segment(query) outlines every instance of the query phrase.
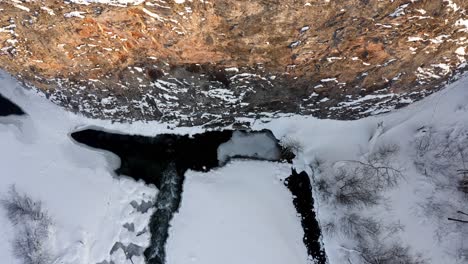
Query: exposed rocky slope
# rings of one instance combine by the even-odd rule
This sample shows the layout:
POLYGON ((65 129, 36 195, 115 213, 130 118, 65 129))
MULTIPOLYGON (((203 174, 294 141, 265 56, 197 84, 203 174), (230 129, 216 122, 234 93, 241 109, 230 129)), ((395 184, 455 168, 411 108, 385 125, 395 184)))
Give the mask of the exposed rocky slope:
POLYGON ((91 116, 118 119, 175 120, 181 124, 196 124, 226 122, 235 117, 289 113, 312 114, 319 117, 351 119, 387 111, 421 98, 440 88, 455 72, 465 70, 468 51, 468 2, 464 0, 331 0, 294 0, 280 1, 258 0, 226 0, 202 1, 142 0, 138 2, 124 0, 68 1, 51 0, 33 1, 6 0, 0 2, 0 62, 3 68, 28 84, 41 90, 53 101, 68 108, 91 116))

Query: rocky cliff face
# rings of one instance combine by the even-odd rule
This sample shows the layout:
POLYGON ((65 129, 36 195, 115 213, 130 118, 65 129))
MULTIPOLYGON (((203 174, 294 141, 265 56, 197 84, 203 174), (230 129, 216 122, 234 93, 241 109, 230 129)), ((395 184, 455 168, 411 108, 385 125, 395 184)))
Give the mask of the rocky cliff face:
POLYGON ((282 113, 310 114, 324 118, 351 119, 387 111, 421 98, 438 89, 457 72, 465 70, 468 51, 468 0, 299 0, 274 1, 268 0, 176 0, 90 0, 61 1, 57 0, 8 0, 0 2, 0 66, 29 85, 41 90, 53 101, 74 111, 78 111, 94 117, 133 120, 173 120, 179 123, 192 125, 220 121, 231 121, 235 117, 271 115, 282 113))

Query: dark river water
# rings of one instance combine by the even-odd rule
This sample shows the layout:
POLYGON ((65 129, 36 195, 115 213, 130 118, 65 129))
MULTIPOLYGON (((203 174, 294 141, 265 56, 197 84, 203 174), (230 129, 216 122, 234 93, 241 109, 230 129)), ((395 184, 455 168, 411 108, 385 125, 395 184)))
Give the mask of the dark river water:
MULTIPOLYGON (((163 134, 152 137, 119 134, 89 129, 72 133, 71 137, 78 142, 94 148, 106 150, 116 154, 121 160, 121 166, 114 172, 118 175, 123 175, 152 184, 156 185, 159 191, 155 201, 155 211, 151 217, 149 227, 151 235, 150 245, 144 252, 147 264, 164 264, 166 259, 165 250, 171 218, 178 211, 183 197, 183 186, 185 173, 188 169, 196 171, 206 171, 226 164, 218 159, 218 147, 227 142, 232 143, 233 134, 238 138, 247 138, 251 136, 257 136, 256 140, 266 142, 272 142, 275 153, 279 153, 276 157, 276 161, 280 162, 289 161, 291 156, 278 143, 271 132, 267 130, 251 132, 226 130, 222 131, 211 131, 191 136, 168 134, 163 134)), ((285 184, 292 193, 294 198, 291 202, 301 216, 301 221, 304 232, 304 242, 310 256, 319 263, 326 263, 326 257, 320 241, 321 234, 313 206, 312 189, 308 175, 304 172, 299 174, 292 170, 292 174, 285 180, 285 184)), ((257 153, 264 152, 264 143, 263 148, 255 152, 255 146, 246 146, 242 148, 252 148, 252 151, 239 150, 240 155, 232 154, 233 158, 239 158, 264 159, 257 153)), ((249 141, 250 145, 254 145, 256 141, 249 141)), ((271 154, 267 160, 273 160, 271 154)))
POLYGON ((0 94, 0 116, 19 115, 23 115, 25 114, 23 110, 18 106, 9 100, 5 97, 0 94))

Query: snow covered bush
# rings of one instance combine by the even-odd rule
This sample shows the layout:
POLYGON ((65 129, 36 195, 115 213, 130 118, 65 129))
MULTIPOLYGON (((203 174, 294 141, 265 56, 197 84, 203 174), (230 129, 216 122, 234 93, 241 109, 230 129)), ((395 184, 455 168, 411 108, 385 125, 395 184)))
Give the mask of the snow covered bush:
POLYGON ((13 244, 14 255, 19 259, 21 259, 23 264, 45 264, 50 263, 51 256, 47 249, 45 245, 45 241, 47 240, 49 231, 47 226, 40 222, 34 221, 26 222, 19 228, 14 241, 13 244))
POLYGON ((414 143, 416 150, 415 164, 417 169, 430 180, 442 189, 463 190, 463 185, 466 180, 466 171, 468 171, 468 129, 461 128, 457 129, 451 129, 444 131, 437 131, 431 128, 422 128, 417 135, 414 143))
POLYGON ((457 255, 455 257, 461 261, 466 261, 468 254, 468 244, 464 243, 464 233, 466 229, 466 223, 457 221, 449 221, 448 219, 455 219, 466 220, 464 215, 458 212, 467 211, 468 195, 466 192, 466 188, 468 181, 466 172, 468 168, 468 128, 464 124, 443 129, 431 127, 423 127, 418 129, 413 142, 414 152, 414 163, 417 171, 425 177, 425 181, 428 185, 425 189, 426 195, 420 205, 420 212, 423 217, 427 218, 437 223, 437 227, 435 236, 441 242, 449 237, 460 246, 455 250, 457 255))
POLYGON ((410 248, 402 245, 395 234, 403 230, 402 226, 398 224, 384 224, 383 220, 368 216, 364 216, 356 212, 346 213, 336 221, 327 222, 323 227, 324 231, 330 236, 340 236, 349 239, 353 245, 350 249, 342 245, 342 249, 346 252, 345 257, 349 263, 358 264, 422 264, 427 263, 421 256, 412 254, 410 248))
POLYGON ((284 136, 279 142, 282 148, 281 153, 282 151, 281 156, 286 159, 291 159, 293 158, 304 150, 303 144, 297 139, 293 137, 289 136, 284 136))
POLYGON ((377 237, 382 231, 383 227, 381 223, 374 218, 370 217, 363 216, 354 212, 352 213, 348 213, 341 217, 339 221, 339 229, 340 233, 345 235, 348 237, 352 238, 357 241, 365 241, 371 238, 377 237))
MULTIPOLYGON (((427 180, 433 184, 434 191, 440 193, 440 192, 455 193, 461 201, 468 201, 468 196, 463 193, 467 179, 468 163, 468 128, 463 128, 444 130, 438 131, 432 128, 423 128, 418 131, 414 143, 416 151, 415 159, 414 163, 418 171, 427 177, 427 180)), ((438 204, 437 199, 429 199, 429 203, 438 204)), ((455 202, 445 201, 457 206, 455 202)))
POLYGON ((7 213, 7 217, 15 227, 16 231, 15 238, 13 242, 13 252, 16 257, 21 260, 23 264, 47 264, 51 263, 52 257, 48 245, 50 230, 52 223, 51 219, 45 210, 44 210, 40 201, 35 201, 27 195, 18 193, 15 187, 12 186, 7 196, 2 199, 0 203, 7 213))
POLYGON ((459 187, 461 191, 468 194, 468 170, 460 170, 460 172, 463 176, 460 182, 459 187))
POLYGON ((420 256, 411 254, 409 247, 403 246, 402 247, 401 243, 395 242, 389 244, 374 240, 369 243, 361 243, 355 250, 360 254, 357 254, 358 258, 362 260, 362 263, 369 264, 424 264, 428 262, 420 256))
POLYGON ((356 167, 350 171, 343 168, 338 169, 337 171, 333 176, 333 180, 338 188, 333 188, 332 195, 337 204, 352 207, 357 206, 357 207, 377 205, 380 201, 382 197, 379 189, 374 187, 374 181, 372 176, 363 175, 360 171, 361 167, 356 167))
POLYGON ((360 160, 350 160, 340 161, 336 163, 321 177, 317 178, 316 183, 317 189, 320 195, 326 200, 333 199, 332 203, 342 206, 351 207, 361 207, 378 205, 383 199, 382 193, 389 188, 394 187, 403 176, 401 169, 392 164, 392 157, 398 152, 398 146, 394 145, 382 145, 360 162, 360 160))
POLYGON ((11 186, 9 191, 8 196, 1 200, 1 204, 6 211, 9 219, 12 223, 16 225, 25 220, 26 218, 35 221, 46 222, 50 222, 46 212, 42 208, 42 203, 39 201, 33 201, 29 196, 25 195, 20 195, 16 190, 15 186, 11 186))
POLYGON ((348 248, 342 245, 342 249, 346 252, 345 257, 349 263, 358 264, 421 264, 428 263, 419 255, 414 255, 411 251, 409 247, 402 245, 395 234, 403 230, 402 226, 398 224, 384 224, 383 220, 368 216, 364 216, 356 212, 346 213, 336 221, 329 222, 324 225, 324 230, 330 236, 340 236, 351 241, 343 244, 351 243, 352 247, 348 248))
POLYGON ((384 224, 382 220, 378 220, 374 217, 364 216, 354 213, 348 213, 339 220, 340 232, 349 238, 351 238, 356 242, 356 246, 352 250, 355 254, 350 255, 348 259, 354 259, 353 264, 357 260, 362 263, 371 264, 422 264, 427 262, 418 255, 413 255, 408 247, 404 246, 392 235, 404 229, 400 224, 384 224))
POLYGON ((361 159, 351 160, 342 160, 332 163, 320 161, 315 161, 309 166, 313 169, 314 190, 322 207, 328 207, 333 213, 321 221, 321 226, 327 237, 342 240, 341 249, 345 252, 344 257, 347 262, 355 264, 420 264, 425 263, 423 259, 411 253, 410 249, 402 245, 397 234, 404 229, 401 225, 385 219, 376 218, 372 212, 375 208, 386 207, 385 193, 398 185, 403 176, 403 169, 399 166, 396 158, 399 151, 398 145, 392 144, 380 144, 369 153, 361 155, 361 159))
POLYGON ((352 212, 353 213, 347 213, 332 225, 334 225, 334 235, 338 234, 342 235, 354 242, 354 246, 350 249, 343 247, 344 250, 347 251, 347 258, 350 263, 375 264, 422 264, 427 263, 421 256, 412 254, 410 248, 402 245, 395 234, 403 230, 403 227, 399 224, 385 224, 382 220, 352 212))

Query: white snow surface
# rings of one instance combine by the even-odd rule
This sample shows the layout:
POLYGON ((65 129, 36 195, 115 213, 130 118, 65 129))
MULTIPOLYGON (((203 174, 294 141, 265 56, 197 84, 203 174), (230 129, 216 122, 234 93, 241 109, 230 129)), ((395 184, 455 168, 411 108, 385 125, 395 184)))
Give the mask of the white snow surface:
MULTIPOLYGON (((398 222, 403 226, 404 230, 396 235, 401 238, 401 245, 410 245, 412 253, 421 255, 431 264, 447 263, 456 264, 467 263, 467 256, 455 251, 461 249, 465 252, 468 245, 468 225, 456 225, 446 217, 463 218, 456 210, 466 211, 466 199, 461 198, 456 186, 450 186, 450 190, 445 190, 435 182, 431 181, 415 168, 415 143, 420 133, 418 129, 429 128, 442 135, 442 141, 445 135, 460 135, 455 141, 465 140, 468 133, 468 78, 466 74, 443 90, 419 102, 413 103, 407 107, 387 114, 351 121, 318 120, 314 118, 296 116, 274 120, 265 124, 259 124, 258 127, 271 129, 277 138, 292 138, 300 142, 304 149, 302 154, 295 161, 295 165, 298 169, 308 171, 311 176, 309 164, 313 163, 315 158, 331 163, 347 160, 358 160, 381 144, 397 144, 400 148, 398 159, 403 168, 404 178, 397 187, 386 194, 388 207, 382 206, 368 211, 362 210, 363 214, 373 214, 377 217, 398 222), (444 196, 440 200, 451 201, 446 204, 452 208, 438 217, 431 217, 422 212, 421 205, 426 203, 435 196, 444 196)), ((344 238, 325 235, 323 240, 330 263, 348 263, 349 250, 344 250, 349 244, 344 238)), ((339 214, 333 206, 326 206, 316 199, 315 204, 321 222, 336 218, 339 214)))
MULTIPOLYGON (((78 145, 72 141, 68 134, 80 125, 84 119, 70 115, 48 103, 30 91, 25 91, 3 73, 0 77, 1 93, 22 106, 29 116, 19 117, 0 117, 0 166, 2 170, 0 177, 0 195, 4 198, 10 186, 14 184, 19 192, 26 193, 34 199, 42 201, 54 224, 54 234, 51 238, 53 243, 51 250, 55 258, 53 263, 86 264, 96 263, 110 259, 109 252, 116 241, 126 244, 131 242, 144 247, 148 245, 149 233, 137 236, 136 232, 142 231, 147 225, 151 210, 144 214, 138 212, 129 204, 133 201, 151 201, 157 193, 156 188, 127 178, 115 178, 112 172, 118 165, 118 159, 110 153, 94 150, 78 145), (126 223, 134 223, 135 232, 130 232, 122 226, 126 223)), ((10 242, 14 240, 12 225, 7 219, 4 210, 0 209, 1 238, 0 247, 0 258, 3 263, 13 264, 20 263, 13 256, 10 242)), ((134 263, 143 263, 141 259, 134 258, 134 263)), ((127 261, 114 263, 132 263, 127 261)))
MULTIPOLYGON (((17 189, 43 201, 55 225, 53 253, 61 260, 55 263, 91 264, 110 259, 122 259, 117 255, 109 257, 110 249, 116 241, 131 241, 143 245, 149 237, 136 237, 121 226, 128 221, 142 227, 146 225, 150 214, 140 215, 128 204, 133 200, 140 201, 152 199, 158 191, 154 187, 123 178, 116 179, 112 173, 119 161, 110 153, 89 149, 73 142, 67 135, 77 129, 90 126, 100 127, 113 132, 151 136, 162 133, 193 134, 205 131, 200 127, 176 127, 156 122, 114 123, 110 121, 94 120, 66 112, 31 90, 26 90, 4 73, 0 73, 0 92, 24 109, 28 116, 0 118, 0 194, 4 194, 12 183, 17 189)), ((447 217, 460 217, 454 213, 439 218, 422 214, 419 206, 434 194, 441 195, 438 188, 416 169, 414 143, 419 136, 421 128, 429 128, 441 133, 456 131, 453 135, 466 135, 468 131, 468 76, 464 75, 445 89, 421 101, 390 113, 354 121, 321 120, 311 117, 289 115, 272 120, 253 120, 239 117, 239 121, 252 121, 254 129, 270 129, 278 139, 289 138, 301 143, 302 149, 294 163, 296 169, 310 171, 310 165, 316 157, 329 163, 345 160, 357 160, 378 146, 387 143, 397 144, 400 148, 398 159, 404 167, 405 179, 394 189, 386 193, 388 207, 375 208, 370 212, 379 217, 400 222, 405 229, 397 234, 402 244, 410 246, 412 252, 421 254, 432 264, 448 263, 452 264, 467 263, 455 250, 467 246, 468 224, 444 233, 443 239, 437 239, 436 235, 440 228, 450 226, 447 217)), ((285 263, 306 263, 304 249, 297 243, 302 232, 294 221, 293 208, 286 205, 292 201, 277 178, 289 175, 288 169, 279 164, 252 161, 230 163, 225 167, 208 173, 188 172, 179 214, 175 216, 167 248, 169 263, 210 263, 220 256, 227 256, 223 263, 233 260, 244 260, 236 263, 260 263, 270 257, 264 255, 267 245, 271 246, 269 253, 285 263), (256 234, 245 238, 250 234, 239 232, 235 237, 243 241, 218 238, 221 234, 232 235, 235 228, 256 234), (288 247, 279 247, 286 242, 288 247)), ((349 252, 342 248, 353 246, 347 239, 325 235, 323 241, 331 264, 348 263, 349 252)), ((3 263, 15 264, 19 262, 12 256, 10 243, 14 238, 14 230, 1 209, 0 254, 3 263)), ((316 199, 316 207, 320 222, 336 217, 340 212, 316 199)), ((466 212, 466 203, 453 192, 442 191, 444 198, 453 202, 453 207, 466 212)), ((133 262, 141 263, 141 259, 133 262)))
POLYGON ((286 263, 295 264, 302 264, 307 263, 307 255, 305 247, 302 241, 303 232, 294 207, 292 205, 292 195, 282 181, 286 177, 290 175, 291 171, 289 164, 280 164, 272 162, 252 161, 242 161, 236 160, 223 167, 206 173, 189 171, 186 175, 182 204, 179 213, 175 215, 171 223, 169 238, 166 248, 168 257, 167 263, 176 264, 196 263, 205 264, 282 264, 286 263))
POLYGON ((280 152, 277 146, 276 140, 265 133, 261 133, 249 134, 238 131, 235 131, 229 141, 222 144, 218 148, 217 153, 219 162, 223 164, 231 158, 234 157, 247 157, 259 159, 274 160, 280 159, 280 152))

